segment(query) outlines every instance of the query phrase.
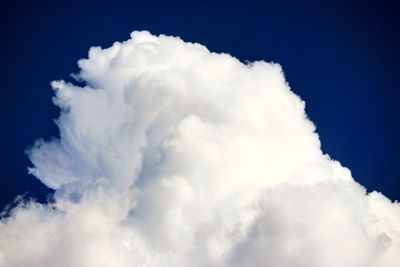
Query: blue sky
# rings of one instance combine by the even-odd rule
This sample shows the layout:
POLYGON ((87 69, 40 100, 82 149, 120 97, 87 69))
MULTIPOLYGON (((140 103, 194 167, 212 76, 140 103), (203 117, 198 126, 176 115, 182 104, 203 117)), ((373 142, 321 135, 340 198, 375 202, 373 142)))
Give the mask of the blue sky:
POLYGON ((0 206, 7 204, 20 194, 44 200, 50 191, 32 176, 28 175, 26 168, 30 164, 24 152, 37 138, 59 135, 52 120, 57 117, 58 111, 51 102, 52 92, 49 83, 53 80, 67 77, 71 73, 77 71, 76 61, 87 56, 88 47, 96 45, 107 47, 117 40, 126 40, 132 30, 148 30, 154 34, 177 35, 187 41, 203 43, 212 51, 229 53, 243 61, 263 60, 281 63, 290 87, 306 102, 307 114, 316 125, 324 151, 351 169, 354 178, 370 190, 380 191, 393 200, 400 199, 400 172, 398 167, 400 143, 399 113, 400 108, 398 104, 399 94, 400 27, 399 7, 396 3, 388 1, 339 1, 319 3, 306 2, 301 4, 290 1, 279 1, 260 4, 251 2, 223 4, 201 2, 193 4, 184 3, 146 4, 114 1, 110 4, 99 1, 72 2, 66 3, 51 1, 6 1, 1 4, 0 13, 2 39, 1 46, 2 56, 0 90, 2 131, 1 146, 3 150, 1 161, 3 173, 0 182, 0 206))

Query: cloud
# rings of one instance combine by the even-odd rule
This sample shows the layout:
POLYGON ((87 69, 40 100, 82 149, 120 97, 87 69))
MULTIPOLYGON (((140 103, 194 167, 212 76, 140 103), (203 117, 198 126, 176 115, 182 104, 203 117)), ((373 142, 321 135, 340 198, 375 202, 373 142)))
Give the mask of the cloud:
POLYGON ((260 61, 244 64, 230 55, 213 53, 202 45, 184 42, 177 37, 155 36, 147 32, 133 32, 129 41, 115 43, 109 48, 92 47, 87 58, 79 61, 80 73, 73 76, 87 85, 83 87, 62 81, 51 82, 55 92, 54 103, 62 109, 57 122, 61 138, 49 141, 37 141, 28 153, 33 166, 28 170, 56 193, 54 202, 44 205, 32 201, 18 206, 0 222, 0 266, 80 267, 93 266, 182 266, 223 267, 227 266, 388 267, 400 266, 400 206, 377 192, 369 193, 351 177, 350 171, 321 151, 319 138, 312 123, 305 114, 303 101, 291 91, 278 64, 260 61))

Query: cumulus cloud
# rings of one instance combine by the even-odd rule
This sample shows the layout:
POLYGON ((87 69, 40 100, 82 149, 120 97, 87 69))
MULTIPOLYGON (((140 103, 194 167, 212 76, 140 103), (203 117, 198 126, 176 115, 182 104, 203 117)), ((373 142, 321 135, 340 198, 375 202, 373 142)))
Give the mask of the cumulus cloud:
POLYGON ((28 151, 33 166, 28 170, 48 187, 55 190, 54 202, 46 204, 32 202, 21 204, 0 221, 0 266, 25 267, 155 266, 218 267, 232 266, 377 267, 400 267, 400 206, 377 192, 369 193, 352 178, 350 171, 321 151, 319 138, 312 123, 305 114, 303 101, 291 91, 278 64, 260 61, 244 64, 230 55, 213 53, 202 45, 185 42, 176 37, 154 36, 147 32, 133 32, 129 41, 115 43, 109 48, 92 47, 87 58, 79 61, 80 73, 73 76, 86 83, 83 87, 62 81, 51 82, 55 92, 54 103, 62 109, 57 122, 61 138, 48 141, 40 140, 28 151))

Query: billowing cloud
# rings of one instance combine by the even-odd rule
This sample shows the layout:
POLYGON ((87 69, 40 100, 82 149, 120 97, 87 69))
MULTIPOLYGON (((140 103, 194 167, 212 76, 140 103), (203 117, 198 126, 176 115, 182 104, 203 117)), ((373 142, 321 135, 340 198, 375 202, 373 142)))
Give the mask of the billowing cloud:
POLYGON ((106 49, 95 47, 90 49, 88 59, 79 60, 80 73, 74 76, 87 85, 83 87, 62 81, 52 82, 55 93, 54 102, 62 111, 57 121, 60 131, 60 139, 37 142, 28 152, 33 165, 29 171, 49 187, 56 190, 54 202, 44 205, 32 201, 18 206, 0 222, 0 266, 23 267, 165 266, 218 267, 266 266, 343 267, 400 267, 400 206, 377 192, 367 194, 365 189, 352 179, 350 171, 321 151, 319 138, 312 123, 305 114, 303 101, 290 90, 279 65, 262 61, 244 64, 230 55, 213 53, 202 45, 184 42, 177 37, 155 36, 147 32, 133 32, 130 39, 106 49))

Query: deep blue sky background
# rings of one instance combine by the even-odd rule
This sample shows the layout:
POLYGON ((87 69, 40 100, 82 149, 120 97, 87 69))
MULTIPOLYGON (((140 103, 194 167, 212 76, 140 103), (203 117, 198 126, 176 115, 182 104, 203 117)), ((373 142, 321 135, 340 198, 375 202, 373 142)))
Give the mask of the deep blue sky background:
POLYGON ((351 169, 356 180, 371 190, 381 191, 393 200, 400 200, 400 107, 399 103, 400 91, 400 7, 395 1, 354 1, 310 2, 280 1, 261 3, 246 1, 242 3, 220 3, 203 1, 196 3, 144 3, 112 1, 107 2, 97 1, 74 2, 50 1, 4 1, 0 4, 1 54, 0 89, 1 149, 0 207, 12 201, 17 195, 22 194, 44 201, 50 191, 26 171, 29 162, 24 152, 37 138, 57 136, 58 132, 52 120, 58 116, 58 111, 51 102, 52 92, 48 83, 55 79, 68 79, 69 74, 77 71, 76 61, 86 56, 90 46, 110 46, 113 42, 126 40, 132 30, 148 30, 155 34, 180 35, 184 40, 204 44, 212 51, 229 53, 242 60, 264 60, 281 63, 291 88, 306 101, 308 115, 317 127, 324 151, 351 169))

